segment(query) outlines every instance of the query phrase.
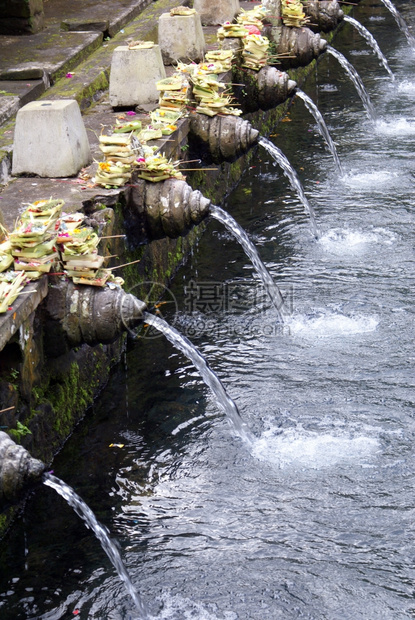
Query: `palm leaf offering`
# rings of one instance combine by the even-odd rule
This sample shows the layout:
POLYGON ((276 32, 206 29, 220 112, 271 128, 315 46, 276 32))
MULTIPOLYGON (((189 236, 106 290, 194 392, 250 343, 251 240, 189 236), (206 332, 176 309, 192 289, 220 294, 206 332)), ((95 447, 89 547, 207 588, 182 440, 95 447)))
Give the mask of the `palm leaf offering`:
POLYGON ((26 282, 26 276, 24 272, 17 273, 15 272, 9 272, 10 274, 9 279, 0 281, 0 313, 5 313, 15 300, 23 288, 26 282))
POLYGON ((238 23, 244 26, 251 25, 256 26, 260 31, 263 27, 263 20, 266 16, 268 12, 266 8, 261 5, 259 5, 251 10, 245 11, 242 7, 236 18, 238 23))
POLYGON ((153 123, 163 122, 165 124, 174 124, 182 117, 181 111, 165 109, 166 108, 158 108, 150 113, 150 117, 153 123))
POLYGON ((98 168, 94 180, 95 183, 106 188, 111 188, 123 186, 130 179, 132 170, 131 165, 136 161, 136 155, 131 142, 133 134, 115 133, 111 135, 100 135, 99 140, 100 148, 105 156, 105 161, 98 163, 98 168))
POLYGON ((156 86, 157 90, 162 91, 180 91, 183 85, 182 76, 177 74, 170 77, 164 78, 156 82, 156 86))
POLYGON ((226 22, 217 30, 217 37, 219 41, 223 40, 225 38, 242 38, 246 36, 246 31, 243 25, 236 23, 226 22))
POLYGON ((154 140, 160 139, 164 136, 163 135, 161 128, 155 128, 151 125, 149 125, 140 132, 139 137, 140 142, 145 143, 149 141, 154 140))
POLYGON ((224 94, 220 94, 219 90, 227 88, 227 84, 220 82, 217 75, 210 73, 199 66, 199 70, 190 78, 193 84, 193 96, 197 103, 196 112, 210 116, 214 116, 218 114, 233 115, 240 115, 242 110, 231 107, 232 103, 232 97, 224 94))
POLYGON ((177 122, 187 111, 189 82, 183 73, 177 72, 173 76, 162 79, 156 83, 156 88, 160 91, 159 104, 160 107, 150 113, 152 124, 144 129, 139 135, 140 142, 145 142, 154 139, 159 139, 163 136, 172 134, 177 128, 177 122))
POLYGON ((40 274, 49 271, 58 258, 57 252, 55 247, 57 234, 60 224, 61 211, 64 204, 63 200, 53 200, 40 200, 28 205, 20 217, 15 228, 9 236, 10 252, 14 259, 14 270, 36 272, 40 274))
POLYGON ((113 162, 109 161, 107 162, 100 162, 95 176, 95 183, 108 189, 120 187, 126 184, 129 179, 130 179, 132 170, 130 164, 119 162, 113 162))
POLYGON ((99 136, 100 148, 104 154, 107 162, 120 162, 126 164, 132 164, 135 160, 135 153, 132 147, 131 140, 131 131, 128 135, 121 133, 109 135, 103 135, 99 136))
POLYGON ((122 123, 116 118, 116 124, 113 128, 114 133, 138 133, 142 130, 142 125, 141 121, 137 120, 122 123))
POLYGON ((25 258, 23 257, 15 258, 14 263, 14 271, 32 271, 40 273, 46 273, 50 272, 52 265, 58 260, 58 256, 57 252, 52 253, 54 254, 46 255, 40 258, 25 258))
POLYGON ((170 16, 187 16, 192 15, 196 13, 196 11, 194 8, 190 8, 186 6, 181 5, 170 9, 170 16))
MULTIPOLYGON (((71 236, 64 243, 60 244, 61 257, 66 275, 72 279, 75 284, 85 284, 95 286, 104 286, 112 276, 111 271, 102 268, 105 258, 99 254, 97 249, 100 239, 91 227, 85 226, 72 229, 71 236)), ((83 214, 71 214, 74 220, 76 215, 80 216, 83 214)), ((116 284, 123 284, 122 278, 116 284)))
MULTIPOLYGON (((64 201, 60 200, 44 199, 46 200, 38 200, 33 203, 29 204, 25 211, 28 216, 30 214, 33 218, 41 218, 43 222, 43 220, 57 214, 59 215, 63 206, 64 201)), ((40 222, 40 219, 36 220, 40 222)))
POLYGON ((144 158, 138 160, 139 169, 138 167, 138 177, 151 182, 158 182, 163 181, 169 178, 176 178, 182 180, 185 178, 177 167, 180 162, 173 162, 160 154, 155 155, 144 158))
POLYGON ((301 27, 305 25, 309 20, 306 16, 303 10, 303 5, 301 0, 282 0, 281 9, 281 13, 283 24, 290 27, 301 27))
POLYGON ((155 44, 154 43, 153 41, 148 41, 139 40, 135 41, 131 41, 128 43, 128 47, 130 50, 141 49, 149 49, 153 48, 155 44))
POLYGON ((75 257, 95 255, 97 246, 98 246, 100 240, 98 236, 91 227, 83 226, 82 227, 74 229, 71 234, 71 239, 63 244, 62 254, 62 258, 64 261, 71 260, 71 257, 75 256, 75 257))
POLYGON ((176 75, 178 73, 180 73, 189 76, 193 74, 197 69, 198 68, 198 64, 194 62, 189 63, 187 64, 180 61, 178 61, 176 69, 177 69, 176 75))
POLYGON ((3 272, 7 270, 12 265, 14 260, 12 255, 10 254, 0 254, 0 272, 3 272))
POLYGON ((234 52, 231 50, 216 50, 214 51, 210 51, 205 54, 205 59, 208 64, 208 66, 213 65, 217 68, 213 73, 223 73, 232 70, 232 63, 234 59, 234 52))
POLYGON ((14 257, 18 258, 31 259, 39 259, 52 254, 56 251, 55 246, 57 242, 57 237, 55 233, 43 242, 35 246, 27 247, 20 247, 16 246, 11 249, 11 253, 14 257))
POLYGON ((56 242, 59 244, 64 244, 69 242, 73 240, 72 231, 77 228, 81 226, 85 216, 83 213, 76 212, 69 214, 63 214, 60 221, 60 226, 57 235, 56 242))
POLYGON ((111 271, 108 269, 99 269, 96 271, 91 273, 93 274, 92 277, 86 274, 79 274, 72 277, 74 283, 77 284, 87 284, 85 285, 104 287, 111 275, 111 271))
POLYGON ((260 35, 254 34, 248 34, 243 41, 244 48, 242 56, 243 58, 242 66, 248 68, 258 71, 267 64, 268 59, 269 39, 260 35))
POLYGON ((11 254, 11 244, 9 240, 7 240, 0 244, 0 273, 3 272, 9 268, 13 262, 13 257, 11 254))

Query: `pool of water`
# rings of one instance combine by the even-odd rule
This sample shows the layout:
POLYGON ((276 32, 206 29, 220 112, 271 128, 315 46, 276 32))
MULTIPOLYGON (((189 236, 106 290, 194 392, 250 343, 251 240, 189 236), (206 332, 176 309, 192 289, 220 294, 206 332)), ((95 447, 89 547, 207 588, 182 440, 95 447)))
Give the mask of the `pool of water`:
MULTIPOLYGON (((260 148, 251 168, 225 206, 247 231, 285 297, 287 315, 283 326, 277 316, 242 249, 218 222, 212 221, 185 267, 180 270, 170 290, 177 301, 177 311, 158 309, 164 317, 194 342, 218 374, 255 438, 249 447, 232 431, 213 397, 189 361, 157 333, 143 330, 129 345, 124 361, 115 368, 109 385, 53 463, 54 472, 80 494, 119 545, 126 567, 152 618, 216 620, 312 619, 319 620, 398 620, 415 616, 414 523, 414 236, 415 58, 381 1, 362 3, 353 14, 373 33, 397 78, 393 84, 375 57, 362 54, 367 45, 347 24, 333 43, 355 65, 375 105, 378 119, 374 125, 366 118, 361 101, 333 57, 324 58, 302 88, 317 103, 332 133, 344 171, 342 178, 302 101, 296 98, 285 123, 276 126, 273 139, 295 167, 315 210, 321 238, 315 241, 305 212, 276 163, 260 148)), ((35 490, 21 519, 2 546, 0 564, 0 613, 2 618, 56 620, 62 618, 137 619, 133 604, 96 539, 66 504, 48 487, 35 490)), ((396 2, 409 24, 415 22, 414 7, 408 2, 396 2)))

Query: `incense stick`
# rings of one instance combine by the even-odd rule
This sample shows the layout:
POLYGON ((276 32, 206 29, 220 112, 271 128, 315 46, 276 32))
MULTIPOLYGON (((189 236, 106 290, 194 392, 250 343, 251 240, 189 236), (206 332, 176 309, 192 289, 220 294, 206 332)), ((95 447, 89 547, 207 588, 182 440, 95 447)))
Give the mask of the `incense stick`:
POLYGON ((131 265, 136 263, 141 262, 141 259, 139 259, 134 261, 120 265, 118 265, 114 267, 108 268, 111 270, 119 269, 120 268, 131 265))
POLYGON ((112 235, 104 236, 100 237, 100 240, 105 239, 118 238, 122 237, 126 237, 126 235, 125 234, 121 235, 122 234, 118 235, 112 235))
POLYGON ((0 413, 6 412, 10 410, 15 409, 15 406, 13 406, 0 410, 0 413))

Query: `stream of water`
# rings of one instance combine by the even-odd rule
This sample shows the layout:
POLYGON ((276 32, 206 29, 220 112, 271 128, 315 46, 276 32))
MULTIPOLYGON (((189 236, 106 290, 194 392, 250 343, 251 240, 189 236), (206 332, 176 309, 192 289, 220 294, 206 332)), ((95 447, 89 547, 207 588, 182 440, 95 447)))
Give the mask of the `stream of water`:
POLYGON ((362 101, 368 116, 371 120, 375 120, 376 117, 374 107, 361 79, 359 74, 354 67, 345 57, 345 56, 328 44, 326 49, 327 53, 335 57, 349 76, 357 91, 362 101))
POLYGON ((282 295, 259 256, 258 252, 246 233, 229 213, 217 206, 211 204, 210 211, 210 215, 214 218, 222 223, 234 236, 241 245, 247 255, 251 260, 254 267, 262 282, 273 305, 277 311, 280 322, 283 322, 284 302, 282 295))
POLYGON ((76 494, 72 488, 61 480, 50 474, 44 474, 44 484, 49 487, 55 490, 59 495, 65 499, 68 504, 85 523, 86 527, 91 529, 116 570, 118 576, 125 585, 127 591, 133 601, 140 620, 146 620, 148 616, 147 611, 141 599, 135 589, 128 574, 118 549, 114 542, 111 540, 106 530, 97 520, 94 514, 81 498, 76 494))
POLYGON ((337 152, 337 150, 329 131, 322 115, 310 97, 305 93, 299 89, 296 89, 296 96, 303 100, 304 104, 315 119, 317 123, 320 132, 323 137, 324 138, 333 157, 339 172, 341 176, 343 173, 342 167, 337 152))
POLYGON ((392 80, 394 81, 395 77, 392 71, 386 58, 382 52, 376 40, 370 32, 357 20, 347 15, 344 16, 344 21, 351 24, 365 39, 378 57, 381 63, 389 74, 392 80))
POLYGON ((252 444, 253 438, 243 422, 239 412, 235 403, 228 395, 222 383, 215 373, 210 368, 206 360, 189 340, 181 334, 174 328, 160 318, 147 312, 143 314, 143 318, 146 323, 154 327, 161 333, 192 362, 199 372, 203 380, 211 390, 219 405, 223 411, 233 431, 250 446, 252 444))
POLYGON ((269 153, 282 169, 284 174, 289 180, 292 187, 296 192, 309 218, 310 225, 313 236, 318 240, 319 233, 314 210, 305 194, 303 187, 296 171, 280 148, 279 148, 269 140, 263 137, 259 138, 259 144, 269 153))
MULTIPOLYGON (((292 164, 306 193, 318 207, 319 240, 312 238, 308 213, 271 155, 263 148, 224 206, 246 230, 277 286, 284 292, 285 322, 280 326, 249 260, 226 228, 213 219, 171 287, 179 311, 165 311, 164 319, 192 341, 216 372, 253 435, 251 442, 241 442, 192 363, 162 335, 149 337, 144 330, 128 348, 125 363, 117 365, 106 389, 52 464, 57 476, 76 490, 115 539, 135 589, 139 592, 151 620, 407 620, 415 616, 413 542, 415 534, 414 303, 415 56, 384 5, 363 0, 353 13, 375 36, 396 77, 394 85, 361 39, 341 29, 334 42, 360 73, 378 114, 375 123, 367 119, 353 86, 336 59, 326 54, 302 87, 318 106, 335 142, 344 172, 341 176, 299 99, 290 107, 289 122, 275 129, 275 142, 292 164)), ((133 601, 94 536, 66 503, 42 485, 28 500, 25 511, 0 549, 0 614, 6 620, 65 620, 76 617, 92 620, 135 620, 139 616, 133 601)), ((409 27, 415 25, 414 4, 403 0, 397 5, 409 27)))
POLYGON ((393 16, 400 29, 406 37, 408 43, 414 51, 415 49, 415 39, 409 29, 408 25, 403 17, 391 0, 381 0, 385 6, 386 6, 393 16))

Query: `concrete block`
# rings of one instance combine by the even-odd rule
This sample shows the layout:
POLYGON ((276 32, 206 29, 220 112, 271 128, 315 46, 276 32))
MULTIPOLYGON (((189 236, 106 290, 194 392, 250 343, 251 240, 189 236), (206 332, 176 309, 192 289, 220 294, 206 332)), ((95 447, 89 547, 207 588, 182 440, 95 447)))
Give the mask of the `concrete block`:
POLYGON ((112 58, 109 89, 109 97, 110 103, 112 107, 140 105, 158 101, 159 93, 156 88, 156 82, 166 77, 166 74, 159 45, 155 45, 150 49, 129 49, 126 45, 115 48, 112 58))
POLYGON ((201 21, 203 25, 220 25, 227 21, 233 21, 236 14, 240 12, 239 0, 194 0, 193 6, 196 12, 200 14, 201 21))
POLYGON ((164 13, 159 17, 158 28, 159 43, 164 64, 169 65, 177 63, 178 61, 185 62, 193 61, 197 62, 202 60, 206 49, 206 45, 201 22, 200 15, 196 13, 186 16, 179 15, 171 16, 170 13, 164 13))
POLYGON ((54 101, 38 100, 30 103, 20 109, 17 115, 14 138, 12 174, 36 174, 42 177, 63 177, 76 175, 80 169, 90 163, 91 157, 89 142, 78 104, 75 100, 60 100, 54 101))
POLYGON ((156 82, 165 78, 166 74, 159 46, 155 45, 148 49, 130 49, 125 45, 116 47, 112 56, 109 92, 110 104, 114 107, 139 105, 158 101, 160 94, 156 87, 156 82))

